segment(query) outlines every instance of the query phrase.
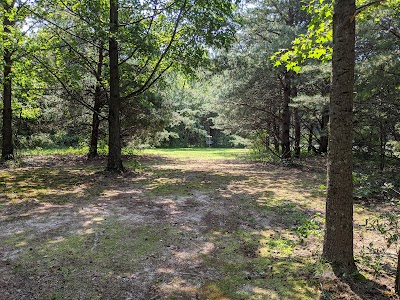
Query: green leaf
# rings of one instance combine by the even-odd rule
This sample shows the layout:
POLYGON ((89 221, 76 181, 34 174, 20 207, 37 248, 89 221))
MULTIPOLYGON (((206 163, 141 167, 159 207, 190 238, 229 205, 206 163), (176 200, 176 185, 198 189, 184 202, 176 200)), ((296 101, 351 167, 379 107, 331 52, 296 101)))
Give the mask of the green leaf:
POLYGON ((301 67, 297 65, 298 66, 294 66, 293 69, 293 70, 295 73, 299 73, 301 71, 301 67))

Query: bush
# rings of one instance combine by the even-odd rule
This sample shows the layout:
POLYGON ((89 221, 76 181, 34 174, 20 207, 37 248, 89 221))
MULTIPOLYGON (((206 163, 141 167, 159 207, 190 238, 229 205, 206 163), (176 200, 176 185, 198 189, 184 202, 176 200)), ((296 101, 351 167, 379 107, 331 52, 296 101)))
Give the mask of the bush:
POLYGON ((82 138, 78 135, 74 134, 69 134, 68 132, 62 131, 58 131, 57 133, 53 135, 52 139, 53 139, 55 145, 63 147, 79 147, 82 138))
POLYGON ((27 148, 50 148, 55 146, 55 144, 53 140, 50 135, 51 134, 45 133, 38 133, 36 134, 29 136, 31 137, 26 138, 26 144, 27 148))

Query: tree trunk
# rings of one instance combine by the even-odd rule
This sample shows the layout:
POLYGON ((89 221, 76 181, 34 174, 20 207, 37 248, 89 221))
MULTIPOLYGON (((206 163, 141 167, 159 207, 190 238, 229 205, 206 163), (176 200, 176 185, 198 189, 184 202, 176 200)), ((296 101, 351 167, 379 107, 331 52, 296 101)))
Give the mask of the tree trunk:
POLYGON ((312 142, 313 144, 313 125, 311 124, 309 128, 308 144, 308 152, 311 152, 313 149, 314 148, 312 142))
POLYGON ((334 6, 334 19, 333 26, 334 35, 333 39, 332 82, 330 101, 329 148, 328 157, 328 183, 326 207, 326 218, 323 257, 332 264, 336 272, 351 272, 356 270, 353 254, 353 187, 352 164, 353 113, 354 83, 355 49, 355 15, 356 9, 355 0, 336 0, 334 6))
MULTIPOLYGON (((286 72, 284 76, 282 84, 283 86, 283 94, 282 113, 281 136, 282 159, 291 159, 290 138, 290 123, 291 119, 290 108, 289 106, 292 92, 292 72, 286 72)), ((291 27, 294 26, 295 16, 294 12, 293 7, 289 6, 288 14, 286 21, 286 25, 291 27)))
POLYGON ((400 253, 399 251, 398 256, 397 269, 396 273, 395 286, 395 290, 396 294, 400 295, 400 253))
POLYGON ((329 118, 329 107, 327 106, 323 108, 322 114, 321 127, 321 131, 319 143, 319 153, 327 153, 328 151, 328 146, 329 136, 328 132, 329 118))
POLYGON ((124 170, 122 163, 121 147, 120 126, 120 94, 119 71, 119 57, 117 37, 118 33, 118 0, 110 0, 110 35, 109 42, 110 76, 110 87, 109 110, 109 114, 108 118, 109 124, 109 148, 107 168, 108 171, 119 172, 123 172, 124 170))
POLYGON ((380 170, 383 171, 385 167, 386 153, 386 140, 385 125, 383 120, 381 118, 380 123, 380 170))
POLYGON ((104 58, 104 48, 102 44, 99 48, 99 53, 96 77, 97 82, 96 83, 95 93, 94 98, 94 110, 92 118, 92 127, 90 143, 90 147, 88 155, 88 158, 93 158, 97 157, 98 153, 98 145, 99 131, 100 121, 99 114, 102 107, 103 106, 101 80, 102 82, 102 70, 104 58))
MULTIPOLYGON (((301 125, 300 121, 299 108, 295 107, 293 111, 294 113, 294 131, 295 135, 294 144, 294 157, 299 158, 300 158, 301 150, 300 146, 301 140, 301 125)), ((297 97, 297 87, 293 85, 292 90, 292 97, 297 97)))
MULTIPOLYGON (((4 58, 3 81, 3 107, 2 142, 2 160, 10 160, 14 158, 14 154, 12 125, 12 64, 12 54, 10 50, 6 48, 4 51, 3 60, 4 58)), ((3 23, 5 39, 10 33, 10 26, 12 26, 12 23, 5 15, 3 23)))
POLYGON ((94 110, 92 118, 92 129, 91 133, 90 146, 88 156, 88 158, 94 158, 98 156, 98 144, 99 132, 100 120, 99 116, 97 112, 99 112, 102 106, 101 99, 101 87, 97 86, 96 87, 94 99, 94 110))
POLYGON ((283 84, 283 95, 282 112, 281 137, 282 159, 291 159, 290 138, 290 110, 289 103, 290 105, 291 87, 291 76, 289 72, 284 75, 283 84))
POLYGON ((274 118, 273 121, 273 139, 274 149, 276 153, 279 153, 279 142, 278 138, 280 134, 279 126, 276 118, 274 118))
POLYGON ((298 108, 294 108, 294 116, 295 134, 294 153, 294 155, 296 158, 300 158, 301 150, 300 144, 301 140, 301 126, 300 121, 299 110, 298 108))
POLYGON ((391 127, 391 132, 395 141, 400 141, 400 135, 397 131, 395 127, 395 123, 393 123, 391 127))
POLYGON ((267 124, 267 134, 265 138, 265 149, 267 152, 270 148, 271 144, 271 138, 273 130, 272 127, 272 123, 269 121, 267 124))
MULTIPOLYGON (((380 138, 380 171, 383 171, 385 167, 386 153, 386 123, 382 115, 379 120, 380 138)), ((380 107, 382 107, 383 103, 382 99, 380 99, 380 107)))

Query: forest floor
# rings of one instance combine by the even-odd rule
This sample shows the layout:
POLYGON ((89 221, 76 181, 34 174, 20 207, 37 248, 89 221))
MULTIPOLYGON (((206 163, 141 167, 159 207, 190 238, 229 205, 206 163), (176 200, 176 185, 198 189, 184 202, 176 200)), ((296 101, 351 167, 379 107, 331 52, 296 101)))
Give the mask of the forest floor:
POLYGON ((393 292, 396 258, 395 249, 390 249, 382 255, 375 255, 386 246, 383 238, 365 225, 386 210, 393 210, 392 206, 370 202, 358 203, 355 207, 355 249, 360 275, 346 274, 339 278, 335 276, 329 266, 320 259, 322 246, 325 179, 325 168, 323 159, 302 162, 297 168, 257 163, 229 155, 208 155, 203 158, 201 152, 193 156, 172 154, 168 156, 142 155, 125 157, 127 167, 136 170, 120 175, 112 175, 104 172, 105 158, 88 161, 80 155, 56 156, 24 156, 18 165, 0 168, 0 300, 47 299, 208 299, 212 300, 257 299, 397 299, 393 292))

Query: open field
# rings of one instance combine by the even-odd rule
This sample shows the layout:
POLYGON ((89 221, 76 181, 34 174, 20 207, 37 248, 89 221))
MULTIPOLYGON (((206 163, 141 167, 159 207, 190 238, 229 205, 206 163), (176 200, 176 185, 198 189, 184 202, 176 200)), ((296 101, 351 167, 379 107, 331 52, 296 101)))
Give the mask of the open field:
POLYGON ((395 265, 395 249, 390 249, 378 266, 369 250, 385 244, 378 232, 366 229, 366 220, 372 220, 385 210, 394 210, 394 206, 384 205, 355 204, 355 245, 359 268, 361 275, 337 278, 327 264, 320 260, 322 246, 325 172, 323 160, 308 161, 294 168, 252 162, 245 159, 245 150, 180 150, 144 150, 126 158, 125 165, 133 171, 120 175, 112 175, 104 172, 104 158, 88 161, 82 155, 23 156, 19 165, 0 169, 0 300, 39 299, 201 299, 219 300, 294 299, 397 299, 393 293, 395 265))

